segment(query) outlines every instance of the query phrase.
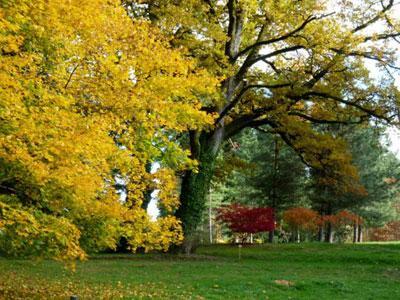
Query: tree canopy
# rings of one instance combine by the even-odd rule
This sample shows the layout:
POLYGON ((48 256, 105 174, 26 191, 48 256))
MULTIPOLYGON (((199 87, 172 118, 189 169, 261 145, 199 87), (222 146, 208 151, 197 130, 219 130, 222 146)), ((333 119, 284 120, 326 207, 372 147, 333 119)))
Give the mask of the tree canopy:
POLYGON ((85 252, 114 247, 120 237, 125 237, 131 248, 164 249, 182 240, 182 229, 187 236, 194 232, 201 219, 219 153, 224 142, 249 127, 273 134, 294 151, 301 161, 318 175, 318 184, 361 196, 364 191, 345 138, 327 127, 339 124, 399 123, 400 94, 393 73, 399 70, 395 46, 400 36, 400 20, 395 13, 399 5, 392 0, 373 1, 283 0, 136 0, 51 1, 7 0, 0 2, 0 250, 9 255, 41 255, 63 259, 84 257, 85 252), (164 214, 152 222, 145 210, 152 190, 158 190, 158 202, 164 214), (161 167, 151 174, 151 166, 156 161, 161 167), (118 194, 119 186, 124 186, 125 198, 118 194))
POLYGON ((389 41, 399 41, 399 21, 395 14, 397 4, 393 1, 327 1, 315 0, 299 1, 217 0, 165 1, 151 0, 137 1, 125 0, 127 10, 133 12, 134 18, 149 20, 168 36, 173 47, 188 49, 188 54, 197 60, 198 64, 221 78, 220 96, 205 103, 201 109, 218 114, 211 131, 195 130, 190 132, 190 149, 193 157, 199 161, 199 173, 188 172, 183 180, 181 198, 182 205, 176 214, 183 219, 185 231, 189 232, 195 228, 204 207, 204 200, 215 164, 215 159, 223 141, 247 127, 260 127, 278 135, 295 150, 304 162, 322 173, 325 183, 331 185, 341 185, 343 189, 352 189, 359 179, 344 141, 330 132, 316 130, 314 124, 349 124, 376 121, 398 123, 399 90, 395 85, 392 73, 397 70, 396 50, 389 41), (373 76, 368 65, 371 61, 375 65, 379 76, 373 76))
POLYGON ((160 32, 145 21, 132 21, 118 1, 44 1, 12 0, 1 2, 0 7, 0 250, 10 255, 41 255, 64 259, 83 257, 86 250, 113 248, 121 235, 127 236, 132 249, 139 247, 167 249, 171 243, 178 243, 182 238, 179 220, 170 214, 152 223, 141 204, 147 184, 155 184, 160 191, 159 196, 161 206, 170 212, 178 203, 173 170, 194 166, 195 162, 188 158, 188 153, 170 140, 168 132, 205 128, 212 123, 213 117, 199 110, 201 98, 214 93, 217 80, 187 57, 184 50, 173 50, 160 32), (124 204, 114 187, 117 176, 127 184, 127 198, 124 204), (145 163, 157 159, 163 162, 163 167, 154 175, 146 173, 145 163))

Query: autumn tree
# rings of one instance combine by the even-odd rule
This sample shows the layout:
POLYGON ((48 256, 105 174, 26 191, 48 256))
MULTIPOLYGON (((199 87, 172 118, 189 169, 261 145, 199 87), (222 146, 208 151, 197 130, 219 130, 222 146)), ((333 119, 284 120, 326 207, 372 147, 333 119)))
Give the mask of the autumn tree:
POLYGON ((312 123, 359 123, 374 119, 397 122, 398 93, 390 74, 395 67, 395 52, 388 42, 399 37, 399 21, 395 15, 396 5, 393 0, 379 1, 335 1, 311 0, 302 1, 236 0, 162 0, 123 0, 125 6, 134 18, 148 20, 157 25, 170 40, 170 44, 175 47, 188 49, 188 55, 196 59, 199 64, 221 79, 220 96, 203 102, 203 111, 219 114, 210 130, 189 130, 191 157, 199 162, 198 171, 188 171, 183 178, 180 199, 181 205, 176 214, 183 222, 185 232, 189 234, 196 228, 204 208, 204 201, 215 166, 215 160, 220 149, 222 142, 247 127, 259 127, 278 134, 283 141, 294 148, 305 162, 321 170, 332 183, 345 178, 356 178, 356 170, 350 166, 350 156, 343 150, 344 144, 329 133, 321 133, 314 130, 312 123), (365 61, 373 61, 382 73, 375 80, 371 77, 365 61))
POLYGON ((114 247, 120 235, 126 236, 132 250, 141 247, 166 250, 173 243, 179 243, 182 238, 180 222, 171 214, 178 204, 175 171, 195 166, 196 162, 189 158, 188 153, 171 139, 172 133, 177 134, 191 130, 204 130, 213 123, 213 116, 199 110, 214 92, 217 80, 204 69, 199 68, 184 50, 173 50, 161 33, 145 21, 132 21, 119 1, 98 0, 88 1, 48 1, 10 0, 0 2, 0 253, 17 256, 41 256, 62 259, 83 258, 85 252, 114 247), (142 206, 148 184, 159 188, 159 203, 168 213, 153 223, 142 206), (117 180, 123 180, 126 186, 127 199, 121 200, 115 189, 117 180), (156 158, 163 166, 154 174, 146 173, 146 165, 156 158))
POLYGON ((275 227, 275 213, 273 208, 269 207, 251 207, 235 203, 223 206, 218 209, 217 220, 221 221, 226 224, 233 233, 242 234, 242 240, 246 239, 248 234, 252 234, 256 233, 269 231, 273 231, 275 227))
MULTIPOLYGON (((396 199, 396 194, 398 189, 399 165, 399 161, 394 154, 389 151, 387 143, 387 137, 385 133, 385 128, 379 126, 363 125, 353 125, 344 127, 336 125, 334 129, 331 125, 329 130, 339 136, 346 140, 352 155, 352 162, 357 169, 359 174, 359 182, 363 191, 355 192, 352 190, 337 189, 333 186, 320 184, 318 179, 319 175, 318 172, 311 172, 311 177, 309 189, 310 199, 313 207, 323 215, 332 215, 343 209, 350 210, 355 213, 362 216, 365 221, 363 225, 372 226, 380 226, 391 219, 394 213, 393 204, 396 199)), ((328 223, 326 238, 328 241, 331 229, 328 223)), ((360 233, 362 224, 358 224, 360 233)))
POLYGON ((307 234, 316 232, 317 229, 321 220, 321 216, 315 211, 311 209, 303 207, 294 207, 287 210, 283 212, 283 221, 288 225, 292 232, 292 239, 300 243, 300 234, 307 234))
POLYGON ((328 224, 332 229, 332 234, 329 235, 329 239, 327 241, 331 243, 335 240, 335 236, 338 242, 342 242, 349 236, 352 231, 353 233, 353 242, 357 242, 357 229, 359 224, 363 224, 364 220, 359 216, 347 210, 342 210, 334 214, 330 215, 326 215, 321 218, 323 224, 328 224))

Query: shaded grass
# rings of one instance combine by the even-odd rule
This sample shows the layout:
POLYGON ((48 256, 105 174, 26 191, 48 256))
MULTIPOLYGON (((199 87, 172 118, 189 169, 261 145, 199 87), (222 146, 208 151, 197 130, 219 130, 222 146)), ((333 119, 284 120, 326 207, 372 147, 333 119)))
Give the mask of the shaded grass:
POLYGON ((199 248, 197 255, 192 257, 154 254, 120 255, 100 255, 78 265, 75 273, 64 269, 61 264, 51 261, 34 262, 23 260, 12 260, 0 259, 0 298, 57 298, 66 299, 73 294, 77 294, 83 299, 104 298, 113 299, 121 297, 131 299, 151 298, 164 299, 350 299, 400 299, 400 244, 352 244, 332 245, 316 244, 285 244, 242 247, 240 261, 238 255, 239 248, 227 245, 209 246, 199 248), (287 282, 291 284, 281 284, 287 282))

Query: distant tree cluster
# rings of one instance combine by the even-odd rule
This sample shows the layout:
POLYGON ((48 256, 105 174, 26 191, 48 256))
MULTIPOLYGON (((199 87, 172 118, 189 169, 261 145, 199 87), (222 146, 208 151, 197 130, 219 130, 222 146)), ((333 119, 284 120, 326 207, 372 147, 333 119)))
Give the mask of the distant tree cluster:
POLYGON ((400 160, 388 150, 386 136, 382 128, 376 127, 353 126, 341 128, 329 126, 318 130, 330 130, 341 136, 348 143, 353 163, 356 167, 358 179, 351 188, 345 188, 339 183, 325 181, 317 170, 302 163, 301 159, 288 147, 272 136, 258 130, 247 130, 225 146, 223 154, 226 158, 219 158, 212 196, 215 206, 228 203, 238 203, 255 207, 269 207, 274 208, 279 226, 275 234, 271 230, 269 240, 278 239, 284 232, 287 240, 298 241, 296 240, 312 239, 330 242, 347 240, 360 241, 364 238, 377 239, 380 235, 383 239, 394 238, 389 225, 380 230, 376 229, 388 222, 394 226, 399 217, 396 205, 399 201, 400 160), (232 143, 236 143, 239 147, 233 150, 232 143), (366 228, 372 228, 367 233, 366 228))

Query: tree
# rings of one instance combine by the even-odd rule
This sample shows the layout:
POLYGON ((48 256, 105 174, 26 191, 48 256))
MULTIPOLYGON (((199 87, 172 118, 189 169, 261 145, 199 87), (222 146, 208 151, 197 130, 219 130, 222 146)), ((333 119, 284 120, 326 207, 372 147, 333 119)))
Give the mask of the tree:
POLYGON ((332 243, 334 240, 333 232, 335 232, 337 240, 340 242, 344 241, 349 234, 353 227, 353 242, 357 242, 357 226, 362 224, 363 220, 361 217, 346 210, 342 210, 333 215, 326 215, 322 217, 322 223, 328 224, 332 228, 329 237, 328 242, 332 243))
POLYGON ((316 211, 303 207, 294 207, 287 210, 283 213, 283 220, 289 227, 292 231, 293 240, 300 242, 300 233, 307 233, 311 232, 312 233, 316 231, 321 220, 321 216, 316 211))
POLYGON ((190 130, 201 130, 212 123, 213 117, 199 110, 202 104, 199 99, 214 93, 217 82, 206 70, 198 68, 183 50, 172 49, 161 33, 145 21, 132 21, 118 0, 70 1, 46 1, 10 0, 0 2, 0 252, 16 256, 32 255, 65 259, 83 258, 85 252, 114 247, 120 235, 126 236, 133 251, 140 246, 166 250, 171 243, 179 243, 182 238, 180 222, 171 214, 178 204, 175 171, 194 166, 195 162, 171 139, 171 135, 190 130), (152 223, 142 205, 147 183, 159 189, 160 205, 169 213, 152 223), (155 175, 146 173, 146 164, 156 159, 163 165, 155 175), (127 199, 121 200, 115 189, 117 178, 125 182, 127 199))
POLYGON ((275 227, 274 209, 267 207, 249 207, 235 203, 226 206, 220 207, 218 211, 217 219, 221 221, 227 225, 232 232, 242 234, 252 234, 260 232, 272 231, 275 227))
POLYGON ((171 45, 177 48, 188 48, 188 55, 196 59, 199 64, 221 79, 220 96, 203 101, 203 110, 218 115, 211 129, 189 131, 191 157, 199 162, 198 171, 188 171, 183 178, 180 197, 181 205, 176 214, 182 221, 186 235, 193 232, 200 220, 215 165, 215 161, 223 141, 228 139, 247 127, 267 127, 295 150, 304 162, 320 170, 331 183, 351 181, 356 177, 356 170, 350 166, 350 157, 343 149, 344 143, 330 134, 315 131, 312 124, 329 123, 361 123, 373 119, 380 119, 389 122, 398 121, 397 114, 399 93, 389 73, 395 67, 395 52, 386 41, 399 37, 399 22, 395 15, 395 4, 393 0, 375 2, 371 0, 359 2, 340 1, 332 8, 329 1, 308 0, 304 1, 232 0, 177 0, 124 0, 125 6, 134 18, 145 18, 158 26, 163 33, 169 37, 171 45), (366 59, 375 62, 378 68, 383 71, 380 77, 373 81, 365 64, 366 59), (369 30, 378 23, 380 30, 369 30))
MULTIPOLYGON (((343 138, 347 141, 352 157, 353 164, 358 170, 362 190, 358 193, 351 191, 346 191, 335 189, 334 187, 320 184, 318 178, 319 174, 315 172, 312 173, 313 180, 310 195, 313 207, 319 211, 322 215, 332 215, 336 213, 340 210, 347 209, 363 217, 365 226, 379 226, 393 218, 394 210, 392 206, 398 189, 399 161, 394 154, 389 151, 385 140, 387 138, 384 132, 384 128, 373 126, 358 126, 360 125, 341 128, 330 128, 335 134, 343 138)), ((328 223, 328 231, 327 236, 329 236, 330 226, 328 223)), ((357 230, 361 232, 361 224, 357 224, 360 228, 357 230)))
POLYGON ((362 216, 365 220, 367 226, 379 226, 394 218, 396 211, 393 206, 397 198, 399 185, 400 167, 400 161, 388 148, 388 138, 384 131, 384 128, 376 128, 366 127, 351 131, 347 133, 351 152, 354 153, 353 157, 354 165, 358 168, 360 176, 360 181, 365 188, 367 193, 364 197, 357 197, 354 195, 348 195, 353 205, 349 208, 354 212, 362 216))

